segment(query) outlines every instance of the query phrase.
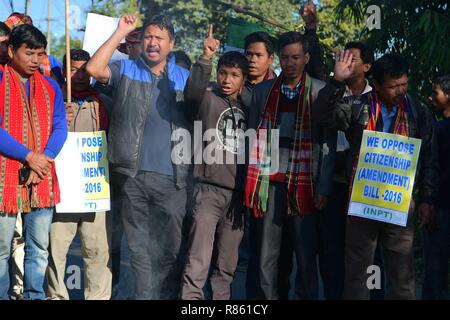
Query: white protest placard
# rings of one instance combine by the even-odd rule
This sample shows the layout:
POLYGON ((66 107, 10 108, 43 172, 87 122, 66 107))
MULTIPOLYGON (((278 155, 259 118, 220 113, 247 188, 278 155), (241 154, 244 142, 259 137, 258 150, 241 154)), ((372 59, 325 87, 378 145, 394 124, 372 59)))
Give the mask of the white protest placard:
MULTIPOLYGON (((84 39, 83 44, 83 50, 87 51, 92 57, 97 50, 114 32, 117 28, 119 20, 119 18, 115 18, 94 13, 88 13, 86 21, 86 26, 84 39)), ((111 61, 119 60, 124 59, 128 59, 128 55, 121 52, 116 49, 111 59, 111 61)), ((121 43, 125 42, 125 39, 122 39, 121 43)))
POLYGON ((110 210, 110 198, 109 175, 107 156, 107 146, 106 135, 104 131, 96 132, 69 132, 67 139, 61 151, 55 160, 57 174, 61 196, 61 202, 56 205, 56 213, 65 213, 101 212, 110 210))

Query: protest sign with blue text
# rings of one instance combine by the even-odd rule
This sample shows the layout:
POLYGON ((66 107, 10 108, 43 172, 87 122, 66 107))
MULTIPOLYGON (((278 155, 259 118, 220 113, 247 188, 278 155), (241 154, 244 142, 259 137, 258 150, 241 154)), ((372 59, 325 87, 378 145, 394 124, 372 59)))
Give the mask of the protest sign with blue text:
POLYGON ((62 150, 56 159, 56 170, 61 192, 61 201, 56 207, 57 212, 73 213, 92 212, 101 212, 110 210, 110 200, 109 173, 107 157, 107 146, 106 135, 104 131, 96 132, 70 132, 62 150))
POLYGON ((363 134, 356 172, 354 178, 348 214, 402 226, 406 226, 416 170, 422 140, 394 134, 365 130, 363 134))

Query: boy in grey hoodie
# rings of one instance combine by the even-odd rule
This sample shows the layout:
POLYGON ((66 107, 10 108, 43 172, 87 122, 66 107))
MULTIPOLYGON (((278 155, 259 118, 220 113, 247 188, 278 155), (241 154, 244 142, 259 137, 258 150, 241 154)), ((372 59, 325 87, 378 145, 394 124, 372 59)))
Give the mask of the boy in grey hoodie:
POLYGON ((243 233, 243 176, 244 164, 238 164, 239 136, 246 128, 246 110, 240 99, 240 93, 248 71, 248 62, 245 56, 238 52, 228 52, 220 57, 217 68, 217 84, 210 86, 210 79, 212 68, 211 60, 221 43, 212 36, 212 27, 210 26, 208 38, 204 42, 203 54, 193 66, 184 93, 187 106, 194 109, 201 124, 203 137, 201 146, 194 146, 194 176, 196 183, 194 190, 194 198, 193 219, 189 237, 189 248, 185 267, 182 278, 181 298, 185 300, 204 299, 203 290, 208 275, 214 248, 215 262, 211 278, 212 298, 222 300, 230 298, 230 287, 238 260, 238 249, 243 233))

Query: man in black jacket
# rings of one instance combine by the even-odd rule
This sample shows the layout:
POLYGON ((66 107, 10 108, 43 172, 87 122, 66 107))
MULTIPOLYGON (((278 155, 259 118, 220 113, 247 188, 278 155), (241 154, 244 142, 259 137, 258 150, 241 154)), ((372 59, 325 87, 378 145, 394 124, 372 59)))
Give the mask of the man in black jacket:
MULTIPOLYGON (((344 98, 345 86, 344 82, 353 72, 354 67, 353 56, 349 50, 337 54, 333 79, 318 93, 317 108, 313 110, 313 119, 324 126, 345 131, 350 145, 350 151, 346 164, 347 178, 351 177, 356 158, 359 153, 363 131, 369 128, 370 122, 375 124, 374 130, 382 132, 396 133, 396 125, 403 117, 407 131, 407 136, 422 139, 422 143, 416 175, 415 186, 418 192, 418 218, 420 227, 433 225, 434 212, 432 204, 437 189, 436 180, 438 174, 437 167, 436 149, 432 139, 433 131, 432 125, 433 120, 429 111, 415 99, 407 93, 408 85, 408 65, 399 55, 386 54, 375 62, 372 70, 374 79, 375 90, 358 97, 344 98), (379 106, 373 112, 368 100, 376 101, 379 106), (400 117, 403 112, 406 116, 400 117)), ((366 284, 368 275, 367 269, 372 263, 378 238, 382 245, 388 284, 387 299, 415 299, 415 283, 412 250, 414 231, 413 219, 414 201, 411 200, 408 222, 406 227, 360 218, 348 218, 346 227, 345 280, 344 299, 369 299, 369 290, 366 284)))

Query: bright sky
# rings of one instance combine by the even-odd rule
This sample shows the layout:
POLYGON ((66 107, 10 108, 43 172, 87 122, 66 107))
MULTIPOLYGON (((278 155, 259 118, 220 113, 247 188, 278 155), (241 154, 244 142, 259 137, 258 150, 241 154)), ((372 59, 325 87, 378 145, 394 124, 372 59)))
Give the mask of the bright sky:
MULTIPOLYGON (((65 29, 65 0, 51 0, 51 7, 52 19, 51 27, 53 36, 59 38, 64 35, 65 29)), ((47 31, 48 0, 30 0, 31 7, 30 10, 30 15, 33 20, 34 25, 40 29, 45 35, 47 31)), ((81 12, 80 19, 80 27, 84 27, 86 16, 86 9, 91 5, 91 0, 70 0, 70 5, 75 5, 79 7, 81 12)), ((9 0, 0 0, 0 21, 4 21, 12 12, 9 0)), ((15 12, 25 12, 25 0, 12 0, 15 12)), ((75 36, 83 40, 83 33, 75 30, 71 30, 71 35, 75 36)))

